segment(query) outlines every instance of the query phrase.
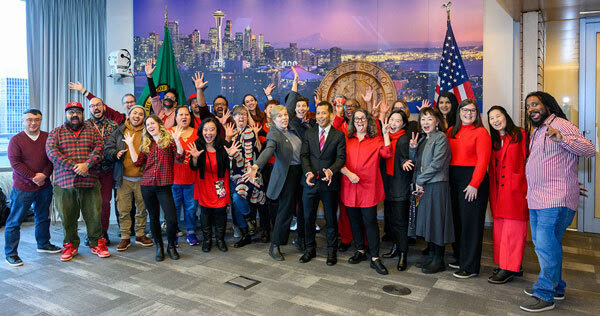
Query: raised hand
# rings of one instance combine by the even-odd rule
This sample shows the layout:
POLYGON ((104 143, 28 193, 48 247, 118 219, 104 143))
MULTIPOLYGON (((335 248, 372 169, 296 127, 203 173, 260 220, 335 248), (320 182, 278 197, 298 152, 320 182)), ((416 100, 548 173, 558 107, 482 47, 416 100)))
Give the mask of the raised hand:
POLYGON ((119 151, 116 156, 117 159, 121 159, 121 158, 128 150, 129 149, 124 149, 120 151, 119 151))
POLYGON ((228 108, 227 107, 224 111, 223 116, 221 117, 217 117, 218 121, 222 124, 221 125, 225 126, 225 125, 230 117, 230 112, 228 108))
POLYGON ((130 147, 134 145, 133 144, 134 134, 131 134, 127 132, 124 135, 123 141, 130 147))
POLYGON ((78 81, 77 83, 71 82, 68 83, 68 85, 69 89, 73 90, 77 90, 81 92, 82 94, 85 91, 84 86, 78 81))
POLYGON ((272 92, 275 87, 276 86, 272 83, 271 83, 265 88, 263 88, 263 90, 266 96, 270 96, 272 92))
POLYGON ((156 67, 157 66, 153 66, 154 62, 152 58, 148 58, 145 64, 145 69, 146 77, 151 78, 152 78, 152 74, 154 71, 156 67))
POLYGON ((343 117, 344 108, 344 104, 345 100, 342 98, 335 97, 333 104, 335 113, 338 116, 343 117))
POLYGON ((411 160, 407 160, 402 166, 402 169, 407 172, 412 170, 414 166, 413 162, 411 160))
POLYGON ((362 97, 364 101, 368 103, 369 102, 372 100, 373 92, 371 87, 369 86, 367 86, 367 87, 364 94, 362 94, 362 97))
POLYGON ((188 152, 189 152, 192 158, 196 158, 196 159, 205 151, 203 150, 198 151, 197 147, 195 145, 193 146, 192 146, 188 152))
POLYGON ((240 143, 236 140, 234 140, 231 144, 230 148, 225 146, 225 149, 229 156, 232 157, 238 152, 241 150, 241 143, 240 143))
POLYGON ((260 124, 256 122, 254 122, 254 123, 250 125, 251 129, 252 129, 256 136, 257 137, 258 137, 258 133, 260 132, 262 128, 261 124, 260 124))
POLYGON ((390 130, 390 125, 388 120, 386 118, 385 120, 381 120, 382 127, 382 133, 385 134, 389 134, 390 130))
POLYGON ((379 105, 379 116, 383 121, 383 119, 388 112, 390 108, 390 107, 385 100, 383 100, 378 103, 379 105))
POLYGON ((171 131, 171 134, 175 140, 178 140, 181 136, 183 133, 183 126, 182 128, 179 124, 178 126, 175 126, 175 129, 171 131))
POLYGON ((564 138, 563 137, 562 133, 558 130, 554 128, 547 123, 545 124, 547 127, 546 136, 552 140, 553 141, 558 143, 562 142, 564 138))
POLYGON ((409 142, 409 147, 415 149, 413 148, 417 148, 418 144, 418 140, 419 134, 418 132, 412 132, 412 136, 409 142))
POLYGON ((314 94, 315 94, 314 96, 315 106, 319 103, 321 102, 321 98, 320 100, 321 94, 321 90, 322 89, 318 88, 314 90, 314 94))
POLYGON ((419 110, 419 112, 422 108, 431 107, 430 101, 427 99, 423 99, 425 100, 422 100, 421 106, 417 106, 417 110, 419 110))
POLYGON ((234 124, 232 123, 228 123, 224 125, 225 134, 225 138, 228 139, 230 139, 236 135, 235 130, 234 124))
POLYGON ((297 82, 299 81, 299 76, 295 68, 295 66, 293 66, 291 67, 294 74, 294 78, 293 80, 297 82))
POLYGON ((204 81, 204 73, 200 72, 196 72, 194 76, 192 78, 193 81, 197 90, 202 89, 207 85, 207 81, 204 81))

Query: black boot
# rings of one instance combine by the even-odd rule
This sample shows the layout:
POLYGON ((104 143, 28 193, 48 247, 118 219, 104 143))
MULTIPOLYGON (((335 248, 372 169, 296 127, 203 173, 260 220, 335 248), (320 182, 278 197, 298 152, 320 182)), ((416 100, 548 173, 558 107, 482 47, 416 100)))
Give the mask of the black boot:
POLYGON ((397 256, 398 256, 399 252, 398 249, 397 244, 394 243, 393 246, 389 252, 382 255, 383 258, 393 258, 397 256))
POLYGON ((203 234, 202 249, 203 252, 210 252, 210 251, 212 247, 212 227, 210 219, 210 214, 207 213, 209 212, 202 212, 200 218, 201 216, 202 234, 203 234))
POLYGON ((216 229, 216 240, 217 248, 222 252, 227 252, 228 250, 227 244, 226 243, 224 239, 225 233, 225 227, 223 226, 217 226, 216 229))
POLYGON ((279 246, 275 244, 271 244, 269 251, 269 254, 274 260, 279 261, 283 261, 285 260, 282 254, 281 254, 279 246))
POLYGON ((424 250, 422 253, 424 253, 422 259, 414 265, 418 268, 422 268, 427 265, 428 265, 433 261, 433 257, 434 255, 432 251, 430 251, 431 249, 431 244, 433 243, 428 243, 427 247, 424 249, 427 250, 426 255, 424 250))
POLYGON ((234 244, 234 248, 240 248, 251 243, 252 242, 251 237, 249 234, 249 230, 248 227, 240 227, 240 230, 242 234, 241 238, 234 244))
POLYGON ((262 229, 260 235, 260 242, 263 243, 268 243, 270 240, 270 235, 268 230, 264 229, 262 229))
POLYGON ((248 226, 248 232, 250 236, 255 235, 256 231, 256 220, 255 216, 252 215, 252 211, 248 214, 243 216, 248 226))
POLYGON ((299 252, 305 252, 306 250, 305 239, 303 238, 298 237, 292 241, 292 244, 296 247, 299 252))
POLYGON ((431 274, 440 272, 445 270, 446 268, 444 260, 444 256, 445 248, 444 246, 439 246, 434 244, 430 244, 430 253, 433 253, 432 256, 433 259, 430 264, 426 265, 422 267, 422 272, 426 274, 431 274))
POLYGON ((397 265, 397 270, 400 271, 405 271, 407 268, 407 252, 399 252, 399 259, 397 265))
POLYGON ((169 242, 169 244, 167 248, 167 252, 171 259, 174 260, 178 260, 180 257, 178 253, 175 245, 174 242, 169 242))
POLYGON ((162 240, 155 240, 156 248, 156 255, 155 260, 158 262, 163 261, 165 257, 164 253, 164 249, 162 240))

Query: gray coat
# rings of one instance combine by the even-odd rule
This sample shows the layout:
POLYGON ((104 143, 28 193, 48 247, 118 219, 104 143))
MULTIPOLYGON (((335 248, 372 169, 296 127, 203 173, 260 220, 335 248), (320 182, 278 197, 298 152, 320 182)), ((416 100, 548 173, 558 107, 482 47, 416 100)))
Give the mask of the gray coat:
MULTIPOLYGON (((276 127, 272 127, 267 135, 265 147, 255 163, 261 170, 274 154, 276 158, 270 178, 266 194, 269 199, 276 200, 279 196, 286 180, 289 168, 293 155, 293 147, 286 136, 276 127)), ((298 131, 298 122, 292 119, 295 114, 295 98, 289 97, 286 106, 289 118, 288 131, 294 131, 298 137, 302 139, 298 131)))
MULTIPOLYGON (((451 160, 451 150, 446 136, 443 132, 435 131, 430 134, 428 139, 424 146, 422 154, 420 168, 414 172, 413 179, 418 185, 422 186, 428 183, 432 183, 445 181, 449 181, 449 164, 451 160)), ((417 149, 412 147, 409 152, 409 158, 414 161, 417 149)), ((419 141, 419 146, 423 146, 425 138, 421 138, 419 141)))

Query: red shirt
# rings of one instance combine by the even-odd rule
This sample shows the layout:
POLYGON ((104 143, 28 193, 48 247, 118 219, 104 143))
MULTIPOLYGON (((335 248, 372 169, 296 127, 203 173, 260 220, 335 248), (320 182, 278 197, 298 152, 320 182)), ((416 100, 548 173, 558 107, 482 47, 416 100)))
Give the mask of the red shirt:
POLYGON ((184 159, 184 154, 180 155, 177 151, 176 145, 173 141, 165 148, 161 149, 153 139, 148 153, 140 152, 137 161, 133 164, 138 167, 145 166, 140 184, 146 186, 165 186, 173 184, 174 175, 174 171, 173 171, 175 160, 182 162, 184 159))
POLYGON ((229 171, 225 170, 224 178, 218 178, 217 173, 217 163, 216 152, 207 152, 205 164, 204 179, 200 178, 199 172, 195 172, 194 199, 196 199, 201 206, 208 208, 221 208, 226 206, 230 201, 229 176, 229 171), (215 183, 222 180, 226 191, 225 197, 218 198, 215 183))
MULTIPOLYGON (((264 149, 266 145, 266 136, 260 136, 258 137, 261 144, 261 148, 263 148, 264 149)), ((269 133, 270 129, 267 124, 263 124, 262 128, 265 132, 267 134, 269 133)), ((273 155, 268 161, 268 163, 273 165, 275 162, 275 155, 273 155)))
MULTIPOLYGON (((197 133, 197 129, 193 129, 192 134, 187 138, 181 137, 179 140, 184 150, 185 158, 183 163, 175 162, 174 167, 174 179, 173 184, 184 185, 189 185, 194 183, 195 179, 195 171, 191 170, 189 166, 190 155, 188 151, 194 146, 194 141, 198 138, 197 133)), ((174 131, 174 127, 168 130, 170 131, 174 131)))
POLYGON ((471 180, 469 184, 474 188, 478 189, 486 174, 491 154, 491 139, 486 129, 482 127, 475 127, 472 125, 462 125, 455 138, 451 138, 451 131, 455 126, 451 128, 447 131, 447 135, 451 150, 452 157, 450 163, 451 166, 471 166, 475 167, 471 180))
POLYGON ((371 207, 377 204, 383 200, 385 196, 382 178, 379 169, 380 158, 387 159, 392 156, 392 149, 390 145, 385 146, 383 137, 379 135, 373 138, 366 136, 359 142, 358 137, 347 138, 346 147, 346 160, 345 167, 350 171, 356 174, 360 179, 358 183, 354 184, 345 176, 342 176, 341 191, 341 199, 344 205, 348 207, 371 207))

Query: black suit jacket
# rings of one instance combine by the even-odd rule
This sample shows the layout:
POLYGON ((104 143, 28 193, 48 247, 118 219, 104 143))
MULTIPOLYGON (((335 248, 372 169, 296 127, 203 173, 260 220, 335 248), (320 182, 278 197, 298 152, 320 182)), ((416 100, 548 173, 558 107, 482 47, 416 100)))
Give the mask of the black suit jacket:
POLYGON ((332 127, 330 128, 322 152, 319 147, 319 127, 315 126, 307 130, 302 144, 301 157, 303 173, 302 183, 306 189, 310 190, 329 191, 338 191, 340 188, 340 169, 344 166, 346 159, 346 143, 344 133, 332 127), (328 187, 327 182, 317 179, 317 174, 322 174, 322 169, 330 169, 333 173, 333 180, 328 187), (314 186, 308 186, 306 183, 306 173, 311 172, 316 176, 313 179, 314 186))

